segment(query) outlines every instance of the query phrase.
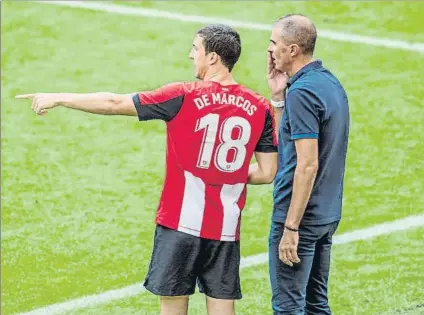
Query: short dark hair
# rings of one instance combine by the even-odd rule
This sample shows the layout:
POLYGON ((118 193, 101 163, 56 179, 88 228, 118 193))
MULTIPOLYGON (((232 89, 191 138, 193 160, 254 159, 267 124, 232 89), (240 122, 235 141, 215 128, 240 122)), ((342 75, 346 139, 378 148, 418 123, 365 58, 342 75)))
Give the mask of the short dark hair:
POLYGON ((311 20, 304 15, 300 14, 289 14, 280 18, 279 18, 276 24, 280 25, 282 33, 281 34, 285 41, 289 44, 296 44, 300 47, 303 54, 308 55, 313 55, 315 47, 317 36, 317 31, 315 26, 311 20), (296 19, 300 17, 306 18, 303 21, 296 19))
POLYGON ((203 42, 205 49, 206 54, 213 52, 220 56, 221 59, 224 66, 225 66, 229 69, 230 73, 237 62, 240 56, 241 52, 241 42, 239 33, 230 26, 222 24, 210 24, 201 29, 196 33, 203 38, 203 42))

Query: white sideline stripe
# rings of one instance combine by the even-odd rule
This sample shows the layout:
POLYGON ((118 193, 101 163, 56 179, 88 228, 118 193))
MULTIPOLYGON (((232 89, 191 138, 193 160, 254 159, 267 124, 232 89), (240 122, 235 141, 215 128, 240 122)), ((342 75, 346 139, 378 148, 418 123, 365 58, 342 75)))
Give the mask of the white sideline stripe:
MULTIPOLYGON (((117 5, 113 4, 98 3, 89 1, 42 1, 41 3, 93 10, 128 15, 161 18, 189 23, 199 23, 203 24, 216 23, 228 24, 237 28, 255 30, 270 31, 272 20, 269 24, 253 23, 225 19, 218 17, 208 17, 204 16, 180 14, 171 12, 152 9, 141 8, 117 5)), ((424 43, 414 42, 410 42, 385 38, 372 37, 320 29, 318 32, 319 37, 337 41, 366 44, 376 46, 420 52, 424 52, 424 43)))
MULTIPOLYGON (((420 226, 424 225, 424 214, 419 215, 415 215, 411 216, 401 219, 390 222, 387 222, 369 227, 370 228, 361 229, 334 236, 333 239, 333 244, 336 245, 344 244, 362 240, 366 240, 374 238, 385 234, 389 234, 398 231, 406 230, 411 228, 420 226)), ((260 254, 254 255, 242 258, 241 264, 241 268, 245 268, 253 266, 264 263, 268 261, 268 253, 264 253, 260 254)))
MULTIPOLYGON (((33 310, 28 312, 16 314, 14 315, 53 315, 75 310, 105 304, 117 300, 131 297, 146 292, 141 282, 123 288, 107 291, 103 293, 90 295, 61 303, 53 304, 49 306, 33 310)), ((368 228, 358 230, 334 236, 333 243, 336 245, 344 244, 361 240, 367 240, 375 237, 424 225, 424 214, 406 217, 395 221, 375 225, 368 228)), ((242 257, 241 266, 242 269, 265 263, 268 261, 268 253, 264 253, 243 258, 242 257)))

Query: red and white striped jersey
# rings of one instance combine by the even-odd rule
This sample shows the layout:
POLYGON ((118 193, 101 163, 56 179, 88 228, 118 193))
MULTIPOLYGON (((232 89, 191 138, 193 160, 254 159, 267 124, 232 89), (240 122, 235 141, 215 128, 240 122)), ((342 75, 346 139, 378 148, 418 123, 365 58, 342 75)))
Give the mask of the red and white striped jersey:
POLYGON ((276 139, 272 115, 269 104, 264 97, 240 85, 231 85, 223 86, 217 82, 207 81, 185 83, 173 83, 154 91, 138 93, 132 97, 138 113, 139 120, 161 119, 167 122, 167 143, 166 176, 155 223, 203 238, 226 241, 234 241, 239 239, 241 212, 246 202, 246 186, 250 161, 254 152, 277 152, 276 139))

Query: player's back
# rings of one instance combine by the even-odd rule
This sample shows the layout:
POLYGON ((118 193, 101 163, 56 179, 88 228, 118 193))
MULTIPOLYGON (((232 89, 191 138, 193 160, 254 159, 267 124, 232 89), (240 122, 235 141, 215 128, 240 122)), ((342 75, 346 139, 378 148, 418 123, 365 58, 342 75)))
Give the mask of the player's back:
POLYGON ((176 151, 168 153, 175 155, 181 168, 202 179, 205 183, 218 185, 227 184, 246 183, 248 167, 257 143, 260 138, 264 128, 266 113, 269 109, 265 99, 240 85, 223 86, 216 82, 191 82, 185 85, 186 92, 184 96, 184 101, 180 111, 172 121, 168 123, 168 145, 173 145, 169 148, 176 151))
POLYGON ((172 119, 167 122, 167 163, 165 183, 157 215, 157 223, 194 235, 210 239, 225 240, 237 240, 239 233, 240 213, 244 206, 246 197, 246 185, 251 158, 265 132, 268 131, 267 140, 273 146, 276 142, 269 105, 265 98, 238 84, 223 86, 216 82, 202 82, 180 83, 171 85, 172 97, 169 102, 181 102, 179 110, 172 119))

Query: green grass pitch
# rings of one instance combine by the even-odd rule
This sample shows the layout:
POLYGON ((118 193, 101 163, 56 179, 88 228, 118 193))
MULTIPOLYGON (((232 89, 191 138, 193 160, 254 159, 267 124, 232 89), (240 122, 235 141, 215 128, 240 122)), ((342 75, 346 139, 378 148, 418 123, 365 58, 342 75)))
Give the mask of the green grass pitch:
MULTIPOLYGON (((188 55, 193 37, 201 24, 60 7, 32 2, 6 1, 1 2, 1 84, 2 258, 2 314, 10 315, 88 295, 128 286, 143 280, 151 254, 155 212, 163 181, 165 156, 165 125, 160 122, 139 123, 135 118, 97 116, 59 108, 42 117, 35 116, 27 102, 14 100, 14 96, 21 93, 62 91, 71 92, 107 91, 125 93, 151 89, 172 81, 192 80, 193 70, 188 55)), ((343 217, 338 234, 424 212, 424 123, 424 53, 361 44, 318 39, 316 55, 343 83, 349 96, 352 119, 346 178, 343 217)), ((330 301, 334 314, 406 314, 413 315, 424 314, 424 228, 417 228, 378 237, 372 240, 334 246, 330 284, 330 301)), ((143 7, 195 15, 203 15, 270 24, 279 16, 292 12, 303 12, 315 20, 317 28, 397 40, 424 42, 422 18, 424 2, 233 2, 147 1, 142 3, 114 1, 121 5, 143 7)), ((242 256, 266 252, 272 202, 272 185, 250 188, 242 225, 242 256)), ((235 69, 236 80, 268 96, 265 71, 269 32, 240 29, 243 46, 242 57, 235 69)), ((237 304, 238 314, 270 314, 270 293, 267 264, 244 269, 241 274, 244 299, 237 304)), ((67 313, 76 314, 157 314, 158 302, 154 296, 144 293, 133 297, 67 313)), ((204 296, 194 295, 189 314, 204 314, 204 296)))

